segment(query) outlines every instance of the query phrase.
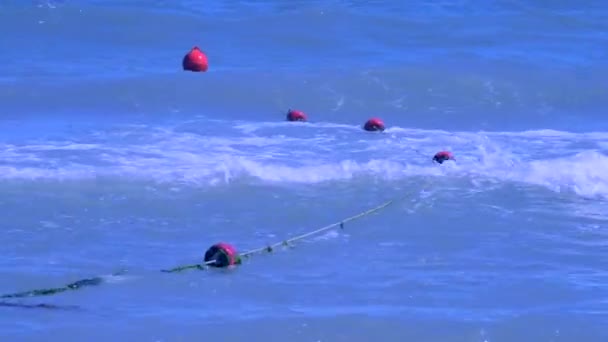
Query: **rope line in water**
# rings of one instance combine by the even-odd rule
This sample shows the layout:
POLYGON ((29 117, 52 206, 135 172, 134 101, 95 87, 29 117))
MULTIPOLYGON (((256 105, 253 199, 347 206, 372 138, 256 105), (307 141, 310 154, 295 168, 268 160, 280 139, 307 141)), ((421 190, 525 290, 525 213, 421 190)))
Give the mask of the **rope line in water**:
POLYGON ((167 269, 161 270, 161 272, 170 273, 180 272, 186 270, 193 269, 197 269, 202 270, 206 269, 211 265, 216 263, 216 260, 211 260, 200 264, 196 264, 179 266, 176 267, 171 269, 167 269))
MULTIPOLYGON (((83 279, 73 282, 62 287, 41 289, 27 291, 10 294, 7 294, 0 296, 0 299, 17 298, 31 297, 38 296, 45 296, 52 295, 70 290, 77 290, 86 287, 96 286, 102 284, 105 277, 101 276, 96 277, 83 279)), ((125 273, 125 271, 118 271, 120 272, 113 273, 112 276, 120 275, 125 273)))
MULTIPOLYGON (((253 249, 237 255, 240 264, 241 258, 248 258, 255 254, 266 252, 271 253, 276 248, 280 246, 291 246, 292 243, 303 239, 329 230, 336 227, 344 228, 344 224, 366 216, 376 212, 406 197, 406 196, 397 199, 393 199, 385 202, 380 205, 350 217, 317 229, 267 246, 253 249)), ((39 296, 48 296, 68 291, 81 289, 86 287, 97 286, 102 284, 107 276, 98 276, 96 277, 82 279, 66 285, 62 287, 41 289, 27 291, 2 295, 0 299, 9 299, 39 296)), ((210 260, 206 262, 196 264, 180 266, 167 270, 161 270, 161 272, 166 272, 170 273, 179 272, 190 269, 194 269, 205 270, 217 261, 215 260, 210 260)), ((5 302, 0 302, 0 306, 31 308, 60 308, 49 304, 34 304, 30 305, 5 302)), ((121 275, 126 273, 125 269, 112 274, 111 276, 121 275)))
POLYGON ((39 304, 32 304, 14 303, 10 302, 0 301, 0 307, 22 308, 23 309, 39 309, 62 310, 75 310, 80 308, 77 306, 63 306, 43 303, 39 304))
POLYGON ((59 293, 70 290, 76 290, 88 286, 95 286, 100 284, 104 280, 100 277, 95 277, 79 280, 69 284, 63 287, 43 289, 27 291, 22 292, 18 293, 10 294, 0 296, 1 299, 10 298, 19 298, 37 296, 53 295, 54 294, 59 293))
POLYGON ((396 200, 390 200, 380 205, 358 214, 347 218, 335 223, 326 226, 312 231, 268 246, 250 250, 239 255, 243 258, 248 258, 252 255, 257 254, 263 252, 271 252, 277 247, 282 246, 280 245, 289 246, 293 242, 297 241, 316 234, 326 231, 338 226, 342 229, 344 228, 344 224, 346 223, 368 215, 378 211, 392 204, 396 200))
MULTIPOLYGON (((327 231, 338 226, 343 229, 345 223, 353 221, 378 211, 406 197, 405 195, 404 197, 387 201, 378 206, 342 220, 295 237, 285 240, 263 247, 261 247, 247 251, 238 255, 239 260, 245 258, 250 258, 252 255, 266 252, 271 253, 276 248, 282 246, 290 246, 294 242, 322 232, 327 231)), ((173 273, 193 269, 203 270, 208 268, 217 261, 215 260, 211 260, 204 263, 180 266, 167 270, 162 270, 162 272, 173 273)))

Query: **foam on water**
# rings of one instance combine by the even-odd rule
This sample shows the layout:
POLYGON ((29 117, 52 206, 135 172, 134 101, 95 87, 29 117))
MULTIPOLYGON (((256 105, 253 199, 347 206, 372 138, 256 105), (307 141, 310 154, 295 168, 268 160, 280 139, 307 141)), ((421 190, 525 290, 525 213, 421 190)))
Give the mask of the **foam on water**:
POLYGON ((463 178, 473 180, 502 181, 538 185, 557 192, 565 191, 591 197, 608 197, 608 159, 606 147, 608 133, 574 133, 554 131, 496 132, 453 132, 392 127, 382 134, 366 134, 359 126, 327 123, 262 123, 246 122, 232 123, 213 120, 209 121, 192 121, 172 126, 129 126, 114 130, 92 132, 77 140, 38 141, 0 145, 1 177, 5 179, 27 179, 66 180, 107 178, 190 184, 194 186, 222 185, 234 182, 303 183, 374 179, 396 181, 418 176, 463 178), (456 155, 457 162, 448 162, 440 166, 431 162, 432 154, 443 149, 452 150, 456 155), (203 128, 213 124, 220 129, 222 135, 205 134, 203 128))

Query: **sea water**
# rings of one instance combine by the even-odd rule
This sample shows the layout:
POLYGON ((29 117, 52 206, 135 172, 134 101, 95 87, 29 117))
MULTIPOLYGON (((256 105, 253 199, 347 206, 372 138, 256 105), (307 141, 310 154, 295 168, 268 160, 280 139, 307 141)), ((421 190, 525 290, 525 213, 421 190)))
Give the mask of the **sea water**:
POLYGON ((0 338, 5 341, 77 340, 196 341, 270 340, 275 341, 603 341, 608 339, 608 6, 605 1, 528 0, 478 1, 379 1, 331 0, 185 1, 100 0, 0 1, 0 235, 0 294, 64 286, 81 278, 104 277, 102 285, 40 297, 4 299, 0 311, 0 338), (344 219, 393 199, 387 208, 268 254, 256 255, 235 269, 162 273, 162 269, 201 262, 206 248, 222 240, 243 251, 282 241, 344 219), (195 45, 207 53, 210 69, 205 73, 184 72, 180 60, 195 45), (388 128, 381 134, 362 131, 363 122, 372 117, 381 117, 388 128), (310 119, 305 124, 284 121, 289 108, 304 110, 310 119), (430 160, 437 151, 451 150, 457 159, 439 165, 430 160))

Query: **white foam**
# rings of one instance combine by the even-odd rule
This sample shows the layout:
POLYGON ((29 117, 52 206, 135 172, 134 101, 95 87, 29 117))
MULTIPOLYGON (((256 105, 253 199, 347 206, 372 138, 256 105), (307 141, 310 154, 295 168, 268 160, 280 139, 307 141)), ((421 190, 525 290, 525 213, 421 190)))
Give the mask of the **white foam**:
POLYGON ((578 194, 588 197, 600 196, 604 196, 608 197, 608 156, 594 151, 586 151, 571 156, 549 160, 538 160, 528 163, 525 171, 521 172, 518 180, 534 184, 542 185, 552 189, 555 191, 572 190, 578 194))
POLYGON ((39 179, 58 180, 106 177, 124 178, 162 182, 185 182, 195 186, 215 186, 240 181, 252 180, 265 182, 311 184, 333 181, 345 181, 368 177, 389 181, 401 180, 416 176, 439 177, 469 177, 474 185, 485 186, 481 179, 497 182, 516 182, 540 186, 556 191, 569 191, 584 196, 608 197, 608 157, 605 150, 608 145, 608 133, 574 133, 545 130, 520 132, 452 132, 409 129, 397 127, 389 129, 387 134, 361 134, 360 127, 351 125, 317 124, 302 124, 307 130, 284 130, 286 126, 293 127, 293 123, 240 123, 215 135, 189 132, 165 127, 129 127, 119 131, 99 132, 79 137, 79 141, 39 141, 17 145, 0 144, 0 179, 39 179), (432 154, 443 149, 453 150, 458 161, 438 165, 431 162, 432 154), (328 134, 327 127, 346 129, 339 134, 328 134), (269 128, 267 133, 254 133, 263 128, 269 128))
POLYGON ((260 130, 274 128, 290 128, 294 127, 303 128, 313 129, 324 128, 336 128, 353 131, 359 131, 361 126, 345 124, 340 124, 328 122, 295 122, 281 121, 279 122, 261 122, 253 123, 249 122, 239 123, 233 127, 245 133, 252 133, 260 130))

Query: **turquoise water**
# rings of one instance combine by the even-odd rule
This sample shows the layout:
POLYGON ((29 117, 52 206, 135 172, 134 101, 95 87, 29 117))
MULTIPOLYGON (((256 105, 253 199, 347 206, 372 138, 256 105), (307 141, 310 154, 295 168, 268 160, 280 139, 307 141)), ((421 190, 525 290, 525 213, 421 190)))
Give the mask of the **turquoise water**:
POLYGON ((391 341, 602 341, 607 338, 608 184, 608 19, 608 7, 604 2, 532 1, 411 1, 240 1, 103 1, 6 1, 0 4, 0 131, 0 206, 5 217, 0 223, 0 294, 62 286, 83 278, 102 276, 103 284, 49 296, 5 299, 0 307, 0 338, 12 341, 118 338, 156 341, 260 339, 306 341, 368 341, 375 338, 391 341), (255 256, 236 269, 163 273, 162 269, 200 262, 207 247, 224 240, 242 251, 261 247, 344 219, 392 199, 399 200, 383 210, 270 255, 255 256), (208 54, 210 66, 206 74, 181 71, 181 57, 196 44, 208 54), (360 128, 373 115, 383 118, 388 130, 377 135, 360 128), (288 108, 305 110, 310 123, 284 122, 288 108), (457 159, 440 165, 430 162, 434 152, 450 149, 457 159), (42 303, 57 306, 53 309, 24 307, 42 303))

